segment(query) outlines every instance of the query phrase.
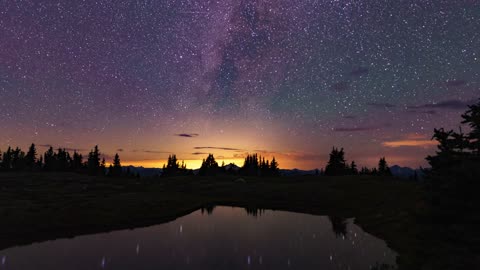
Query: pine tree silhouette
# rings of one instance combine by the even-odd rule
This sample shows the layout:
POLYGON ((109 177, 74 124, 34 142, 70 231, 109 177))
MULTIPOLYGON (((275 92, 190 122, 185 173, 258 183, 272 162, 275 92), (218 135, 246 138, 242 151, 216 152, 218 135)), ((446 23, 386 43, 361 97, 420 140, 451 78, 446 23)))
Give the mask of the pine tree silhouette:
POLYGON ((113 165, 110 165, 109 171, 109 175, 117 177, 122 175, 122 168, 120 158, 118 154, 119 153, 116 153, 113 161, 113 165))
POLYGON ((356 165, 355 161, 352 161, 350 166, 350 170, 352 175, 357 175, 358 173, 357 165, 356 165))
POLYGON ((216 162, 214 157, 213 154, 209 154, 207 158, 203 160, 202 165, 199 171, 199 175, 202 176, 215 176, 218 172, 218 163, 216 162))
POLYGON ((37 157, 37 152, 35 146, 36 145, 32 143, 25 157, 25 164, 27 168, 31 170, 35 168, 33 167, 36 167, 37 157))
POLYGON ((48 150, 44 153, 44 169, 47 171, 54 171, 56 168, 56 161, 55 154, 53 149, 54 148, 50 146, 48 150))
POLYGON ((21 170, 25 169, 26 166, 25 161, 25 154, 19 147, 15 147, 17 148, 12 152, 12 161, 11 166, 12 170, 21 170))
POLYGON ((279 165, 274 156, 270 164, 270 174, 273 176, 279 176, 280 174, 279 165))
POLYGON ((74 151, 73 156, 71 167, 71 170, 75 172, 80 172, 82 171, 84 166, 83 163, 83 156, 76 151, 74 151))
POLYGON ((96 175, 100 173, 100 153, 98 147, 98 145, 96 145, 93 150, 89 153, 87 164, 88 173, 91 175, 96 175))
POLYGON ((348 173, 346 163, 344 156, 344 151, 342 147, 339 151, 337 148, 333 147, 332 151, 331 151, 329 160, 325 169, 325 175, 331 176, 335 176, 344 175, 348 173))
POLYGON ((468 110, 462 115, 462 124, 466 124, 470 127, 470 131, 465 135, 461 129, 457 132, 440 129, 435 129, 433 137, 438 143, 436 155, 426 157, 432 169, 425 170, 425 178, 428 182, 431 193, 431 202, 437 207, 439 212, 450 212, 449 209, 454 209, 454 213, 459 215, 471 211, 478 211, 480 203, 480 196, 478 196, 480 189, 480 150, 480 101, 476 104, 468 106, 468 110))
POLYGON ((2 162, 1 166, 3 170, 10 170, 12 166, 12 150, 10 146, 9 146, 6 152, 4 152, 2 160, 2 162))
POLYGON ((390 169, 386 161, 385 157, 383 157, 379 160, 378 171, 378 175, 383 176, 392 176, 390 169))

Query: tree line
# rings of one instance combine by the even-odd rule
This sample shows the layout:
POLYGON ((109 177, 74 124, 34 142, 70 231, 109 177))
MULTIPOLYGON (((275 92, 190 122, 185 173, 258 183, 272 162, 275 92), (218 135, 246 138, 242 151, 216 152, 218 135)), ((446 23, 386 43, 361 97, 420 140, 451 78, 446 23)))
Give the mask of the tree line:
POLYGON ((57 172, 72 172, 83 173, 91 175, 122 176, 134 176, 128 171, 123 171, 118 152, 114 157, 112 164, 107 169, 105 158, 101 158, 101 154, 98 145, 91 150, 85 159, 83 155, 76 151, 72 154, 64 148, 53 149, 53 147, 49 147, 43 155, 38 156, 36 146, 33 142, 26 153, 18 147, 14 149, 10 147, 3 154, 0 150, 0 171, 34 171, 57 172))
MULTIPOLYGON (((71 154, 64 148, 59 148, 55 150, 51 147, 42 155, 38 155, 35 144, 32 143, 26 154, 18 147, 14 149, 9 146, 6 152, 0 152, 0 171, 21 171, 74 172, 83 173, 91 175, 124 176, 132 176, 128 166, 126 170, 122 169, 120 158, 118 153, 116 153, 110 166, 107 169, 105 158, 103 159, 98 146, 94 147, 85 158, 79 152, 75 151, 71 154)), ((224 165, 219 166, 213 154, 209 154, 206 159, 202 159, 202 164, 198 172, 198 176, 215 176, 220 174, 265 177, 273 177, 280 176, 279 164, 273 156, 271 161, 256 153, 254 154, 248 154, 245 158, 243 166, 236 170, 236 164, 224 165)), ((370 175, 391 176, 390 170, 384 157, 379 160, 378 168, 371 169, 364 167, 359 170, 354 160, 348 164, 345 159, 345 153, 343 148, 340 149, 333 147, 327 164, 325 170, 317 171, 317 175, 337 176, 346 175, 370 175)), ((167 158, 167 164, 163 164, 162 173, 163 177, 194 175, 193 170, 187 168, 183 160, 181 164, 174 153, 167 158)))
POLYGON ((345 153, 343 148, 339 149, 334 146, 329 156, 329 160, 325 168, 325 171, 319 173, 329 176, 355 175, 368 175, 389 176, 393 176, 388 165, 385 157, 380 158, 378 163, 378 167, 370 169, 366 167, 362 167, 359 171, 355 162, 356 161, 351 161, 350 165, 345 159, 345 153))

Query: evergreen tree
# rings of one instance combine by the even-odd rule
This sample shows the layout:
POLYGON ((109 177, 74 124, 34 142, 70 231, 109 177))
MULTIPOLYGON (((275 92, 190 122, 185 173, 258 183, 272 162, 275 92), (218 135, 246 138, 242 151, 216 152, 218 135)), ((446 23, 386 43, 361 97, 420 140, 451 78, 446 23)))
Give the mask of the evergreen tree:
POLYGON ((118 177, 122 175, 122 168, 120 159, 118 153, 116 153, 116 154, 113 161, 113 167, 111 164, 109 170, 109 175, 118 177))
POLYGON ((437 151, 435 155, 426 158, 432 168, 425 171, 425 178, 429 185, 431 193, 431 201, 437 208, 439 212, 450 212, 450 209, 456 215, 462 215, 466 212, 473 211, 478 211, 478 205, 480 205, 480 200, 478 194, 480 190, 480 153, 479 149, 480 137, 480 102, 470 107, 462 116, 463 119, 462 124, 467 124, 471 129, 469 133, 465 134, 461 130, 458 132, 444 130, 443 128, 434 130, 433 139, 438 141, 437 151))
POLYGON ((83 167, 83 156, 76 151, 74 151, 73 156, 73 157, 71 165, 71 170, 75 172, 79 172, 82 171, 83 167))
POLYGON ((199 171, 199 175, 202 176, 215 176, 218 172, 218 163, 216 162, 214 157, 213 154, 209 154, 207 158, 203 160, 202 165, 199 171))
POLYGON ((50 146, 48 150, 44 153, 44 169, 47 171, 54 171, 56 168, 56 159, 53 147, 50 146))
POLYGON ((33 169, 36 165, 37 157, 36 159, 37 154, 36 147, 35 149, 35 144, 32 143, 25 157, 25 164, 28 169, 33 169))
POLYGON ((280 174, 279 165, 274 156, 270 164, 270 174, 273 176, 279 176, 280 174))
POLYGON ((105 158, 102 158, 102 160, 100 164, 99 173, 100 175, 104 176, 106 173, 106 163, 105 158))
POLYGON ((177 158, 175 154, 171 154, 173 155, 169 155, 166 167, 164 164, 162 176, 175 176, 180 175, 182 171, 178 162, 177 158))
POLYGON ((25 158, 25 154, 18 146, 12 153, 12 161, 11 168, 14 170, 22 170, 26 167, 25 158))
POLYGON ((10 170, 12 165, 12 150, 10 146, 9 146, 6 152, 4 152, 2 160, 1 166, 3 170, 10 170))
POLYGON ((93 150, 89 153, 87 164, 88 171, 90 175, 97 175, 100 171, 100 153, 98 147, 99 146, 95 146, 93 150))
POLYGON ((71 167, 71 159, 70 155, 65 149, 59 148, 55 156, 56 163, 55 170, 58 171, 68 171, 71 167))
POLYGON ((386 161, 385 157, 384 157, 379 160, 378 171, 378 175, 383 176, 392 176, 390 169, 386 161))
POLYGON ((332 151, 331 151, 329 160, 325 169, 325 175, 331 176, 335 176, 344 175, 348 173, 346 163, 344 156, 344 151, 342 147, 339 151, 337 148, 333 147, 332 151))
POLYGON ((357 175, 358 173, 357 165, 356 165, 355 161, 352 161, 350 166, 350 170, 352 175, 357 175))

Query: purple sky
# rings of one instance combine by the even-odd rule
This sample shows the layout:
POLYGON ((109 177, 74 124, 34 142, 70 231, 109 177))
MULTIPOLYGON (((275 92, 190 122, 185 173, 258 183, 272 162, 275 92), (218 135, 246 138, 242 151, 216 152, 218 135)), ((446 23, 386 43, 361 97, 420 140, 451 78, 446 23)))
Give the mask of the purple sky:
POLYGON ((97 143, 108 158, 118 151, 124 163, 160 167, 170 153, 175 153, 191 167, 198 167, 200 160, 212 152, 220 161, 241 163, 246 153, 258 152, 269 157, 275 155, 283 168, 323 168, 332 146, 344 147, 349 161, 353 159, 360 165, 374 166, 380 157, 385 156, 390 164, 413 166, 425 165, 424 157, 436 150, 430 140, 434 127, 458 128, 461 113, 480 96, 480 2, 471 0, 341 1, 183 1, 31 1, 9 0, 0 4, 0 150, 10 145, 25 148, 33 141, 43 151, 47 145, 77 149, 86 152, 97 143))

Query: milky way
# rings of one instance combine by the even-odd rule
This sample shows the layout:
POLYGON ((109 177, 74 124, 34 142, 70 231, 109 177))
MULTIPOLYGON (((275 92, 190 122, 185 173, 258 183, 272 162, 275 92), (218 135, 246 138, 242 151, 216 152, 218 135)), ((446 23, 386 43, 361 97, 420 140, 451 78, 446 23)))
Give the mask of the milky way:
POLYGON ((221 160, 239 162, 246 153, 258 152, 268 156, 275 155, 283 167, 322 168, 332 145, 346 148, 347 160, 355 159, 360 165, 373 166, 382 155, 392 164, 415 166, 424 165, 424 157, 435 150, 435 145, 429 141, 434 127, 458 128, 461 113, 480 96, 480 2, 473 0, 388 1, 384 0, 345 1, 228 1, 34 1, 0 0, 0 149, 18 145, 24 148, 33 141, 38 145, 73 148, 86 151, 97 143, 108 158, 118 151, 126 163, 148 166, 160 166, 169 153, 175 153, 193 167, 210 151, 221 160))

